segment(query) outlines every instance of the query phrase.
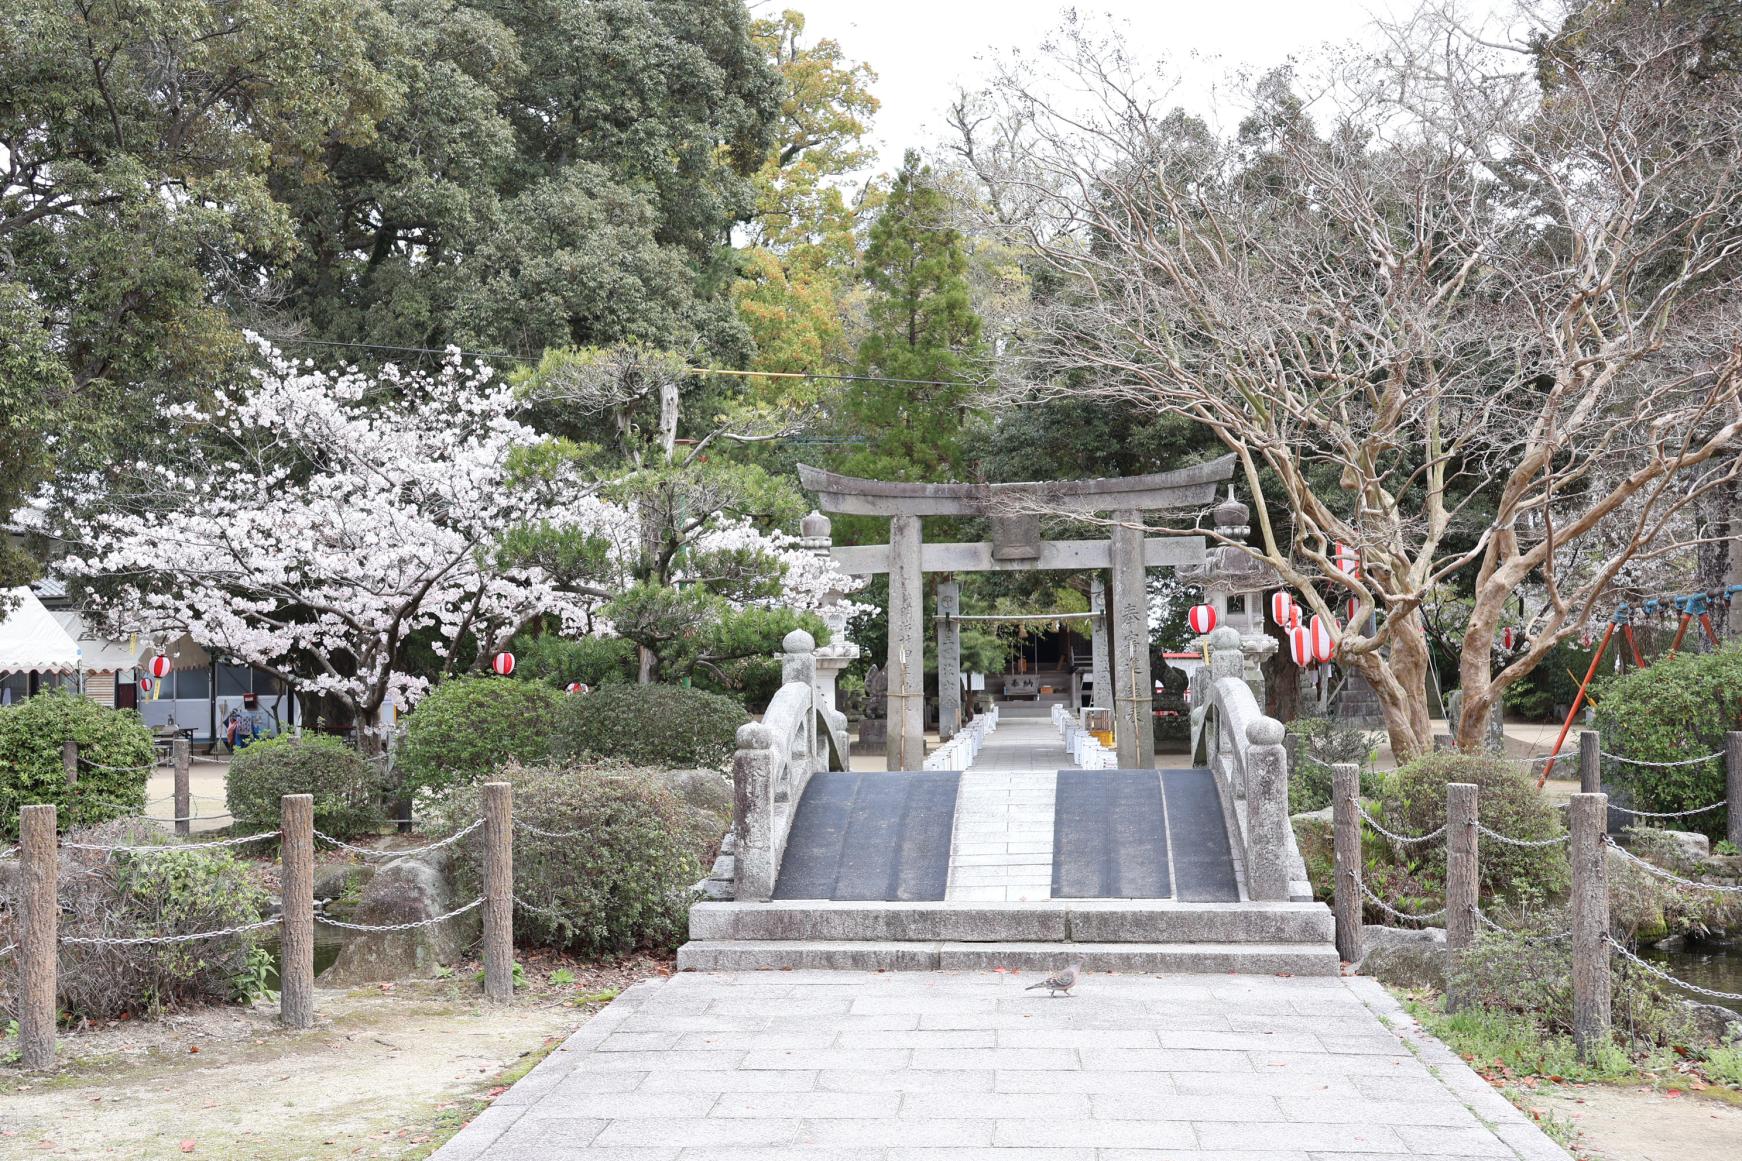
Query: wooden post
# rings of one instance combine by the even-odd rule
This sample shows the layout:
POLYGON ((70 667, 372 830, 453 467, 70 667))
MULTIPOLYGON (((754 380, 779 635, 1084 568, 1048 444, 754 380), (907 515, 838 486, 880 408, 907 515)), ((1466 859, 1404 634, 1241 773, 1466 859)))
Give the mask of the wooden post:
POLYGON ((1597 731, 1583 730, 1579 736, 1580 775, 1581 793, 1601 793, 1600 737, 1597 731))
POLYGON ((281 1022, 289 1028, 306 1029, 314 1025, 314 995, 313 800, 310 794, 294 794, 281 797, 281 935, 282 961, 280 973, 281 1022))
POLYGON ((53 805, 27 805, 20 810, 21 905, 17 955, 20 974, 19 1035, 22 1066, 28 1069, 47 1069, 53 1066, 55 1051, 58 931, 57 864, 57 808, 53 805))
POLYGON ((172 750, 174 769, 174 804, 175 832, 179 835, 189 835, 191 827, 189 817, 192 813, 190 787, 191 744, 187 738, 178 735, 172 742, 172 750))
POLYGON ((483 882, 484 902, 483 938, 484 988, 486 999, 493 1002, 509 1002, 513 996, 513 949, 512 787, 508 782, 489 782, 483 786, 483 801, 485 853, 483 882))
POLYGON ((1729 842, 1742 849, 1742 731, 1729 731, 1726 736, 1727 837, 1729 842))
POLYGON ((1447 863, 1446 901, 1448 1011, 1463 1008, 1467 999, 1451 986, 1459 959, 1474 941, 1478 900, 1478 785, 1453 782, 1447 785, 1447 829, 1445 838, 1447 863))
POLYGON ((75 785, 79 779, 79 747, 76 740, 68 739, 63 742, 63 762, 66 784, 75 785))
POLYGON ((1609 896, 1607 882, 1607 852, 1604 845, 1608 811, 1607 794, 1573 794, 1569 811, 1572 880, 1573 1032, 1578 1057, 1585 1061, 1609 1041, 1611 992, 1609 933, 1609 896))
POLYGON ((1352 763, 1333 764, 1334 904, 1337 949, 1341 959, 1350 963, 1359 962, 1363 951, 1362 900, 1351 876, 1361 871, 1361 829, 1357 808, 1359 797, 1359 767, 1352 763))

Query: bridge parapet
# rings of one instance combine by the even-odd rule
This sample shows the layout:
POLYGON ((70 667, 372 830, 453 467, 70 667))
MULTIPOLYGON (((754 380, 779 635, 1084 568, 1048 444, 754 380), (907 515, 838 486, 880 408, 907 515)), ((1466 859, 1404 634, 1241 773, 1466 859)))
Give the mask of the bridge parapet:
POLYGON ((1210 665, 1193 676, 1193 757, 1213 771, 1226 802, 1232 805, 1235 817, 1230 830, 1236 833, 1249 897, 1255 901, 1284 901, 1301 894, 1306 872, 1292 833, 1288 811, 1288 759, 1283 744, 1285 728, 1281 722, 1262 714, 1252 690, 1242 676, 1244 662, 1239 633, 1223 627, 1210 636, 1210 665))
POLYGON ((812 774, 822 770, 845 770, 851 766, 846 716, 833 708, 817 689, 815 640, 803 630, 795 630, 783 640, 783 685, 771 701, 761 721, 748 723, 737 730, 737 749, 733 760, 736 899, 743 900, 770 900, 796 807, 812 774))

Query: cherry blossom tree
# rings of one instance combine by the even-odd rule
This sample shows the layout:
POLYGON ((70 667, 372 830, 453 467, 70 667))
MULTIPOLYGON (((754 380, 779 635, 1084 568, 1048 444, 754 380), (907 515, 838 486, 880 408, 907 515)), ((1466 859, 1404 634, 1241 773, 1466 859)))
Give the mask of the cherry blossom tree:
MULTIPOLYGON (((260 342, 261 365, 248 381, 203 406, 178 406, 163 417, 187 432, 181 462, 120 464, 102 475, 58 481, 16 520, 60 541, 65 549, 56 571, 81 583, 90 609, 113 631, 188 635, 232 657, 274 671, 302 694, 329 696, 365 726, 416 700, 431 680, 408 664, 408 649, 425 645, 452 668, 460 651, 471 650, 480 664, 535 618, 562 632, 610 634, 615 626, 600 612, 624 591, 627 561, 640 537, 634 511, 601 495, 602 483, 570 459, 541 455, 547 439, 524 421, 525 400, 486 366, 466 364, 455 351, 437 373, 324 371, 290 361, 260 342)), ((783 601, 813 608, 833 582, 807 553, 734 520, 700 530, 698 560, 728 552, 787 584, 783 601)))

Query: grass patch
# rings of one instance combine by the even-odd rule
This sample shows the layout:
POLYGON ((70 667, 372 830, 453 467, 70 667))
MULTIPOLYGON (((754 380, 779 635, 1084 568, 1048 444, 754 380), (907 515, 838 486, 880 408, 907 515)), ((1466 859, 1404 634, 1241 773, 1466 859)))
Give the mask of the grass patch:
POLYGON ((1440 1003, 1405 998, 1405 1006, 1423 1026, 1486 1076, 1505 1078, 1527 1076, 1557 1081, 1627 1083, 1642 1080, 1640 1070, 1626 1051, 1613 1044, 1602 1047, 1590 1062, 1579 1061, 1570 1037, 1548 1031, 1528 1016, 1482 1009, 1447 1014, 1440 1003))

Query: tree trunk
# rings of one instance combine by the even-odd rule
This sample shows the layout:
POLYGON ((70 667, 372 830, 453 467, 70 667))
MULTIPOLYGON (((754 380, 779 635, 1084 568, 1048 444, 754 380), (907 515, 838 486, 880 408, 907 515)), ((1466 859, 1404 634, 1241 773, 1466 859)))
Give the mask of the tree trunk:
POLYGON ((1380 705, 1390 746, 1397 762, 1401 764, 1432 749, 1432 726, 1426 701, 1426 669, 1428 658, 1426 644, 1419 631, 1419 613, 1399 614, 1406 622, 1392 639, 1385 656, 1373 651, 1345 658, 1344 664, 1362 675, 1372 687, 1380 705))

